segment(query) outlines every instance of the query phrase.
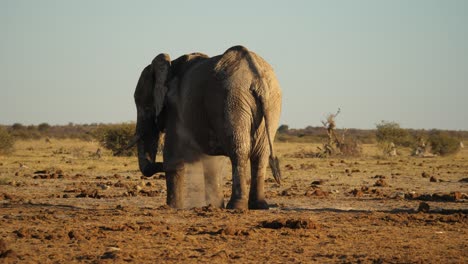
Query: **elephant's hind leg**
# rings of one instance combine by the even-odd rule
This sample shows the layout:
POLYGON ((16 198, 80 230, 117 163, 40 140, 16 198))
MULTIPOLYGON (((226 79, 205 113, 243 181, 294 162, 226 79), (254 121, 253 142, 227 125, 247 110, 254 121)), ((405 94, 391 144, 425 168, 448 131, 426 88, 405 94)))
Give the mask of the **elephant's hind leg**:
POLYGON ((235 157, 231 157, 232 169, 232 193, 231 198, 227 205, 227 209, 248 209, 248 204, 247 181, 247 176, 248 170, 247 166, 248 162, 248 155, 246 154, 244 155, 236 155, 235 157))
POLYGON ((224 196, 222 190, 221 178, 222 176, 222 168, 224 164, 224 161, 222 157, 205 156, 202 160, 204 173, 205 193, 205 198, 207 205, 211 205, 219 208, 224 208, 224 196))
POLYGON ((263 155, 261 156, 256 156, 252 157, 250 162, 251 166, 251 183, 249 195, 249 201, 248 203, 249 209, 269 209, 268 203, 265 201, 264 188, 264 181, 266 172, 266 168, 268 160, 267 155, 263 155))

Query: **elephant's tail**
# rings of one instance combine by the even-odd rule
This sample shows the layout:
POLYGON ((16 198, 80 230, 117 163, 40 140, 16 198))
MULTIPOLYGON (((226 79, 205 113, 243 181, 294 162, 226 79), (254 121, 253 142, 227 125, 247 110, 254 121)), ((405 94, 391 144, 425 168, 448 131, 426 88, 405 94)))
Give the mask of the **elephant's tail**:
MULTIPOLYGON (((267 106, 264 93, 259 92, 259 89, 252 89, 253 94, 257 99, 260 104, 261 109, 265 122, 265 130, 269 146, 270 151, 269 162, 270 167, 272 171, 273 176, 275 180, 278 184, 281 184, 281 174, 279 160, 274 154, 272 140, 270 134, 270 129, 269 125, 270 119, 267 113, 268 113, 266 107, 267 106)), ((261 82, 263 83, 263 79, 261 82)))

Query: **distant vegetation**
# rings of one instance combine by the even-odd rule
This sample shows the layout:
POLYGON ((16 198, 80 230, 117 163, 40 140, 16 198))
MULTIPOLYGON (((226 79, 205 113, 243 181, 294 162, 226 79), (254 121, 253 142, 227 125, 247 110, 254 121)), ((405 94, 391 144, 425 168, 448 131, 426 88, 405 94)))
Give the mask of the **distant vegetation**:
POLYGON ((376 125, 376 138, 377 142, 382 143, 387 143, 393 142, 397 146, 411 147, 414 143, 415 139, 411 134, 409 130, 401 128, 399 124, 395 122, 382 121, 376 125))
MULTIPOLYGON (((115 153, 127 144, 134 134, 135 123, 109 124, 86 124, 50 125, 47 123, 42 123, 38 125, 25 125, 18 123, 9 126, 0 125, 0 152, 5 153, 12 151, 15 139, 38 139, 42 138, 57 139, 67 138, 78 139, 88 141, 95 140, 100 142, 103 147, 109 149, 115 153)), ((335 129, 336 135, 346 135, 346 137, 362 144, 373 144, 383 142, 392 142, 398 147, 415 148, 422 139, 431 146, 432 153, 440 155, 447 155, 455 153, 459 150, 459 141, 468 141, 468 131, 428 130, 406 129, 400 127, 398 123, 382 121, 376 125, 376 129, 335 129)), ((326 128, 322 126, 315 127, 310 126, 300 129, 291 129, 288 125, 284 124, 278 128, 276 140, 280 142, 299 142, 318 143, 322 144, 329 139, 326 128)), ((136 151, 135 148, 120 154, 125 155, 135 155, 136 151)))
POLYGON ((9 154, 13 150, 15 139, 4 127, 0 127, 0 155, 3 154, 9 154))
POLYGON ((107 149, 112 151, 113 155, 122 156, 137 156, 137 151, 135 147, 128 149, 124 149, 128 144, 135 134, 135 124, 131 123, 125 123, 121 124, 101 125, 95 130, 93 134, 102 146, 107 149))
POLYGON ((453 137, 449 135, 449 133, 442 131, 437 131, 433 130, 435 131, 430 131, 428 137, 428 142, 431 147, 431 149, 432 153, 444 156, 453 154, 459 151, 460 149, 460 141, 453 137))
POLYGON ((77 125, 70 123, 67 125, 61 125, 53 126, 46 123, 42 123, 36 126, 34 125, 30 125, 26 126, 20 123, 16 123, 11 126, 2 126, 9 131, 11 135, 18 139, 37 139, 49 137, 50 138, 71 138, 82 139, 88 141, 95 139, 93 133, 98 127, 106 125, 104 124, 89 124, 77 125))
MULTIPOLYGON (((443 156, 453 154, 459 151, 460 147, 460 141, 468 141, 468 131, 439 130, 409 129, 401 128, 399 124, 395 122, 382 121, 376 125, 376 129, 336 129, 336 133, 340 135, 345 134, 347 138, 350 138, 362 144, 373 144, 377 143, 380 147, 386 148, 392 143, 399 148, 406 148, 413 150, 417 148, 422 140, 429 145, 431 153, 443 156)), ((289 125, 281 125, 277 131, 276 140, 280 142, 298 142, 325 143, 328 139, 327 131, 325 127, 315 127, 309 126, 302 129, 289 129, 289 125)))

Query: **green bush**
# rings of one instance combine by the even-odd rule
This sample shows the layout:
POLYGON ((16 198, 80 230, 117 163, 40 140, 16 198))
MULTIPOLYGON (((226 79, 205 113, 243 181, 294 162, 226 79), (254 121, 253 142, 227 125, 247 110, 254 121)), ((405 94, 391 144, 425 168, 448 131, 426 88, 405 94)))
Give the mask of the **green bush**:
POLYGON ((123 123, 125 124, 106 125, 102 125, 97 128, 94 132, 95 137, 103 147, 107 149, 112 151, 113 155, 122 156, 137 156, 137 151, 136 147, 131 148, 127 150, 123 150, 134 136, 135 132, 135 124, 131 123, 123 123))
POLYGON ((49 130, 51 126, 47 123, 42 123, 38 125, 38 130, 41 132, 45 132, 49 130))
POLYGON ((289 126, 285 124, 282 125, 281 124, 277 130, 277 133, 282 134, 284 134, 288 132, 289 128, 289 126))
POLYGON ((393 142, 397 146, 411 147, 414 143, 414 140, 408 130, 401 128, 399 124, 395 122, 381 121, 382 122, 376 125, 377 130, 376 131, 376 138, 378 143, 389 142, 387 143, 393 142))
POLYGON ((14 145, 15 141, 14 137, 3 127, 0 127, 0 154, 7 154, 12 152, 13 150, 14 145))
POLYGON ((457 139, 448 135, 448 133, 436 130, 434 130, 429 133, 428 143, 430 144, 432 153, 444 156, 457 153, 460 149, 460 141, 457 139))

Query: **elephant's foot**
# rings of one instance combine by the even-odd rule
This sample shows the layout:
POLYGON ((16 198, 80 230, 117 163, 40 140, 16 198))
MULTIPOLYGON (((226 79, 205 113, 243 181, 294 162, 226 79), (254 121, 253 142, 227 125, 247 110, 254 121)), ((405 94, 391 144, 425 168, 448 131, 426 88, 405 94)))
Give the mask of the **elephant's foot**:
POLYGON ((245 199, 233 199, 231 198, 226 207, 228 209, 248 209, 248 201, 245 199))
POLYGON ((207 202, 207 205, 210 205, 217 208, 225 208, 224 199, 220 199, 222 200, 212 200, 207 202))
POLYGON ((183 208, 183 204, 182 201, 178 200, 174 200, 168 199, 167 200, 166 204, 172 208, 177 209, 181 209, 183 208))
POLYGON ((222 193, 216 193, 208 192, 206 193, 205 194, 205 200, 207 205, 212 205, 213 207, 220 208, 224 208, 225 204, 224 203, 224 197, 222 193))
POLYGON ((256 210, 268 210, 269 208, 269 207, 268 203, 264 200, 257 200, 253 201, 249 201, 248 206, 249 209, 256 210))
POLYGON ((166 201, 167 205, 168 205, 173 208, 183 208, 184 192, 184 171, 168 171, 170 172, 166 172, 166 176, 167 196, 166 201))

